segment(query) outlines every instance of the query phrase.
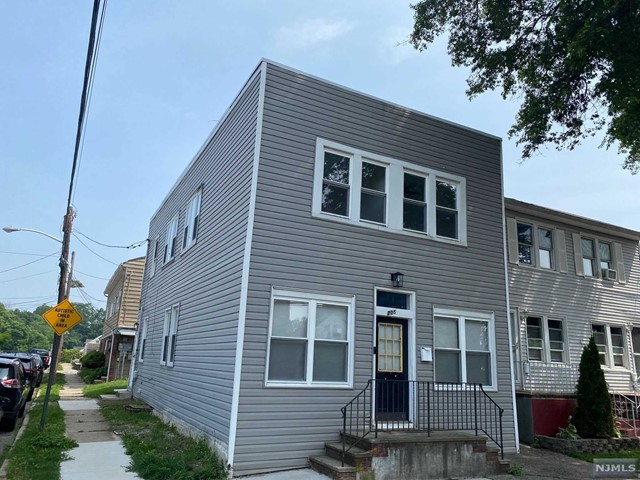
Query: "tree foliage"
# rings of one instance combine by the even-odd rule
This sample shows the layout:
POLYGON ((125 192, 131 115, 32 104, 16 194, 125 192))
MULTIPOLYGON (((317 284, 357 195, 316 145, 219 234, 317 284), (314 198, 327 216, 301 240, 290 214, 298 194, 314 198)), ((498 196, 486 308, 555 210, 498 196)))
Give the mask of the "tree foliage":
MULTIPOLYGON (((51 349, 53 337, 53 331, 50 326, 45 323, 41 315, 52 307, 44 304, 31 312, 19 310, 10 310, 0 303, 0 351, 11 352, 28 351, 33 348, 51 349)), ((104 309, 94 309, 91 304, 79 304, 73 304, 85 318, 64 336, 65 345, 70 347, 83 346, 86 340, 95 338, 101 334, 105 313, 104 309)))
POLYGON ((414 27, 410 39, 411 44, 419 50, 426 49, 440 34, 449 33, 448 49, 453 65, 471 67, 467 95, 471 98, 483 92, 501 87, 503 98, 518 96, 522 98, 522 104, 509 134, 518 137, 518 144, 524 145, 523 154, 527 159, 545 143, 555 144, 559 148, 573 148, 584 138, 604 129, 604 143, 607 147, 616 142, 620 153, 626 156, 624 167, 636 174, 640 169, 640 15, 640 0, 523 0, 519 1, 495 0, 424 0, 414 5, 414 27))
POLYGON ((612 405, 604 375, 600 363, 599 354, 594 337, 591 337, 588 344, 584 347, 579 367, 580 373, 576 391, 577 397, 577 405, 573 415, 572 422, 575 426, 579 435, 583 438, 612 438, 614 434, 614 422, 612 405))

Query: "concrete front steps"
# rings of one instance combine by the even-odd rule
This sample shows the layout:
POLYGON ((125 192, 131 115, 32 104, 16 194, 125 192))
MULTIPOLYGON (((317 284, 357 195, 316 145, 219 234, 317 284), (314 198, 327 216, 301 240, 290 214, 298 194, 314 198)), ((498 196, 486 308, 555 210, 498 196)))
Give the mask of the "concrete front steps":
POLYGON ((311 468, 335 480, 394 480, 437 479, 457 477, 476 477, 480 475, 507 473, 510 462, 500 459, 498 448, 487 447, 486 438, 462 432, 432 432, 430 436, 423 432, 379 432, 377 439, 373 434, 364 438, 347 435, 347 442, 355 445, 346 453, 344 467, 342 463, 342 434, 339 442, 325 444, 325 455, 310 458, 311 468))

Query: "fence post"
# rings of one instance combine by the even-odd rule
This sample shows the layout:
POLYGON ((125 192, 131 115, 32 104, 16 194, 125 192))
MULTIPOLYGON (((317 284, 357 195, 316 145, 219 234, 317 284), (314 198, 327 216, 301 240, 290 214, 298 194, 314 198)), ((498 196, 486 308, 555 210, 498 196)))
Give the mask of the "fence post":
POLYGON ((478 420, 477 393, 477 384, 474 384, 474 416, 475 434, 477 437, 478 433, 478 420))
POLYGON ((346 451, 346 408, 344 407, 342 408, 343 422, 342 443, 342 453, 341 458, 343 468, 344 466, 346 451))

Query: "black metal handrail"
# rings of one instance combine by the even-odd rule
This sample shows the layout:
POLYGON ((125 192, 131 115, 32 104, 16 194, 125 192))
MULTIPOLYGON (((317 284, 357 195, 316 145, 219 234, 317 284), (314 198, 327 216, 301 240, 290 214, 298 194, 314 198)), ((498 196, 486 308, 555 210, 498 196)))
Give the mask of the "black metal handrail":
POLYGON ((490 397, 481 384, 468 384, 398 380, 369 380, 363 390, 341 409, 343 417, 342 448, 342 458, 343 466, 346 454, 359 440, 372 433, 377 437, 379 431, 423 431, 430 435, 432 431, 472 431, 477 435, 481 433, 497 445, 504 459, 503 436, 503 409, 490 397))

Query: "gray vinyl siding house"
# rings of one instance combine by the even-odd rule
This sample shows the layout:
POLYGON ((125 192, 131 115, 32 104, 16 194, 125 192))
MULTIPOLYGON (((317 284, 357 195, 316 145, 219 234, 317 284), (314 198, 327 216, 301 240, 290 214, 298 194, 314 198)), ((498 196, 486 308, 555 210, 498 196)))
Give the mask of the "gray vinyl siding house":
POLYGON ((565 427, 575 404, 575 391, 581 352, 593 333, 602 353, 601 362, 610 391, 635 396, 640 368, 640 281, 639 232, 511 199, 505 199, 508 240, 508 266, 512 332, 517 333, 512 342, 520 437, 523 441, 532 442, 534 435, 554 435, 559 427, 565 427))
POLYGON ((342 426, 340 409, 382 371, 421 381, 479 382, 504 410, 505 450, 514 452, 517 447, 510 351, 502 194, 501 139, 399 106, 263 60, 151 220, 133 394, 152 405, 163 417, 196 435, 206 435, 237 476, 307 466, 309 456, 321 453, 325 441, 334 440, 342 426), (405 278, 402 287, 392 285, 389 274, 400 271, 405 278), (420 348, 429 348, 433 359, 422 361, 420 348))

